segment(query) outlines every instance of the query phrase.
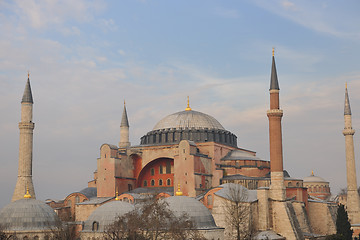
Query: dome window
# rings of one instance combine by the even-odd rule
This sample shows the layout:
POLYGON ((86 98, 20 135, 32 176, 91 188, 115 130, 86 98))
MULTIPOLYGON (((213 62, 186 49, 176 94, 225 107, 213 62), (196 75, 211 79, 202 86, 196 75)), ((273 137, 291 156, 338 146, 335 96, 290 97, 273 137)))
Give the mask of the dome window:
POLYGON ((95 221, 94 221, 92 225, 92 231, 98 231, 99 227, 99 223, 95 221))

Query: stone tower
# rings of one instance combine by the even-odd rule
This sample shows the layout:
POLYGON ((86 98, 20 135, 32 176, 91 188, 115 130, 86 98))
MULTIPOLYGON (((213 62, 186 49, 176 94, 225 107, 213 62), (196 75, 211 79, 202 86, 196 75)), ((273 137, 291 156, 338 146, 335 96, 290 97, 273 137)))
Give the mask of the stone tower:
POLYGON ((285 200, 285 191, 283 173, 283 164, 282 141, 282 135, 281 120, 284 112, 280 109, 279 98, 279 87, 276 68, 274 54, 274 50, 273 48, 272 64, 270 90, 270 109, 266 112, 269 120, 269 133, 270 155, 271 180, 270 193, 270 198, 277 200, 285 200))
POLYGON ((356 224, 360 223, 360 213, 359 196, 357 190, 357 182, 355 162, 354 149, 353 136, 355 131, 352 127, 351 111, 348 93, 347 87, 346 85, 345 91, 345 95, 344 118, 345 126, 342 134, 345 136, 346 159, 347 179, 347 209, 351 223, 352 224, 356 224))
POLYGON ((19 151, 19 155, 18 176, 17 181, 12 199, 13 202, 24 197, 24 194, 28 188, 28 190, 33 199, 35 197, 35 193, 32 178, 32 158, 33 140, 33 136, 34 124, 32 121, 33 101, 30 83, 29 73, 23 96, 21 103, 21 121, 19 124, 20 134, 19 151))
POLYGON ((120 126, 120 138, 119 147, 121 148, 125 148, 130 146, 129 137, 129 125, 126 108, 125 101, 124 102, 124 106, 121 123, 120 126))

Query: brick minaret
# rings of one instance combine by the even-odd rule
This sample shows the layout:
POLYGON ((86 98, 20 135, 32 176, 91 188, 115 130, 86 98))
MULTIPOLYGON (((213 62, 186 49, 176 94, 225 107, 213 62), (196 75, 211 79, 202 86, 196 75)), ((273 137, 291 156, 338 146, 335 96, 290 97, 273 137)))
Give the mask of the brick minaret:
POLYGON ((35 198, 35 194, 34 189, 32 178, 32 159, 33 139, 33 135, 34 123, 32 122, 33 102, 32 94, 30 84, 29 73, 23 96, 21 103, 21 121, 19 124, 20 134, 19 155, 18 177, 17 181, 12 199, 13 202, 19 199, 23 199, 25 193, 27 188, 32 198, 35 198))
POLYGON ((283 165, 282 142, 282 135, 281 120, 284 112, 280 109, 279 98, 279 86, 277 76, 274 54, 274 50, 273 48, 272 65, 271 77, 270 90, 270 109, 266 112, 269 119, 269 132, 270 154, 271 175, 270 198, 277 200, 285 200, 285 191, 283 173, 283 165))
POLYGON ((119 147, 121 148, 125 148, 130 146, 129 137, 129 125, 126 108, 125 104, 125 100, 124 102, 124 106, 121 123, 120 126, 120 138, 119 147))
POLYGON ((352 127, 351 111, 347 87, 346 85, 345 91, 345 95, 344 118, 345 126, 342 134, 345 136, 346 159, 347 179, 347 209, 351 223, 351 224, 355 224, 360 223, 360 213, 359 196, 357 190, 357 181, 355 163, 354 149, 353 136, 355 131, 352 127))

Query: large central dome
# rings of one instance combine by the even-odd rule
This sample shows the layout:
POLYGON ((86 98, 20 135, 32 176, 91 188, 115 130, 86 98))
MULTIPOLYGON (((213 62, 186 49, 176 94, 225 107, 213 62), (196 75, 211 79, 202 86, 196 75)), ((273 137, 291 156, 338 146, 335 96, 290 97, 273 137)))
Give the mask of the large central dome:
POLYGON ((179 112, 167 116, 158 122, 152 130, 171 129, 184 129, 188 128, 199 129, 216 129, 225 130, 223 126, 213 117, 203 113, 191 110, 187 110, 179 112))
POLYGON ((227 145, 234 147, 237 147, 237 137, 233 134, 225 129, 215 118, 206 114, 192 110, 189 106, 185 110, 167 116, 158 122, 153 129, 141 138, 141 145, 175 144, 178 143, 182 140, 188 140, 196 142, 214 142, 227 145))

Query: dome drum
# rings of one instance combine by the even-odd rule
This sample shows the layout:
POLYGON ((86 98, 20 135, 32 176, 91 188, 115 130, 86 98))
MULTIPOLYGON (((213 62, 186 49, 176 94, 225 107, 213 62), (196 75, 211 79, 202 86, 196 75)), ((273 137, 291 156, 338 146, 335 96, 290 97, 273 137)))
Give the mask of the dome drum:
POLYGON ((182 140, 188 140, 196 142, 214 142, 234 147, 237 147, 237 139, 236 135, 235 135, 230 132, 226 130, 216 129, 210 129, 206 128, 202 129, 190 128, 182 128, 178 129, 174 128, 169 128, 167 129, 154 130, 149 132, 141 138, 141 145, 166 144, 173 144, 178 143, 182 140))

